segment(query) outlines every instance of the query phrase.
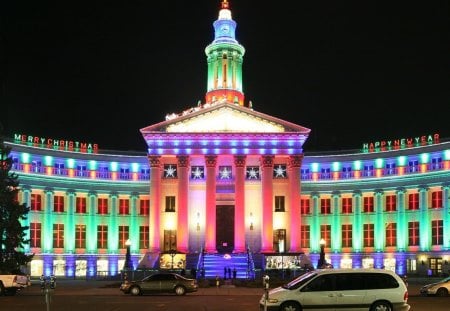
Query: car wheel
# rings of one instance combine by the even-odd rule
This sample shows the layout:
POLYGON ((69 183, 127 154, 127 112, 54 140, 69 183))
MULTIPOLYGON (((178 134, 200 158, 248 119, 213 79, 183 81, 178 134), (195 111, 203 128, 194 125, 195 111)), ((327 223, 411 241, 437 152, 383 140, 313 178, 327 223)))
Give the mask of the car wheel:
POLYGON ((381 302, 375 302, 377 303, 373 304, 370 310, 373 311, 392 311, 392 307, 391 306, 388 302, 384 301, 379 301, 381 302))
POLYGON ((186 291, 186 289, 182 286, 179 286, 175 287, 175 294, 179 296, 185 295, 186 291))
POLYGON ((5 289, 2 281, 0 281, 0 296, 4 295, 5 293, 5 289))
POLYGON ((137 286, 132 286, 134 287, 130 288, 130 291, 131 295, 137 296, 141 294, 141 289, 137 286))
POLYGON ((444 297, 449 295, 448 290, 444 288, 439 288, 436 293, 436 296, 444 297))
POLYGON ((283 303, 280 308, 280 311, 300 311, 302 310, 301 306, 297 303, 292 301, 288 301, 288 302, 283 303))

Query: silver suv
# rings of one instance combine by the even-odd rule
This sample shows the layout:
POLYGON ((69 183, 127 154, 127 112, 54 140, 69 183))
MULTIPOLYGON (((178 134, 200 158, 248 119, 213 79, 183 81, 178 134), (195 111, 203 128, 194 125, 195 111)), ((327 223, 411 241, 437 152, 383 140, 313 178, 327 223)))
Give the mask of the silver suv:
POLYGON ((392 271, 380 269, 319 269, 304 274, 284 285, 270 290, 262 296, 259 303, 260 310, 277 311, 295 311, 344 309, 355 311, 408 311, 411 306, 407 303, 408 297, 408 290, 402 278, 392 271))
POLYGON ((433 296, 431 295, 438 296, 449 296, 450 290, 450 276, 436 282, 425 285, 420 288, 420 293, 423 295, 428 295, 433 296))

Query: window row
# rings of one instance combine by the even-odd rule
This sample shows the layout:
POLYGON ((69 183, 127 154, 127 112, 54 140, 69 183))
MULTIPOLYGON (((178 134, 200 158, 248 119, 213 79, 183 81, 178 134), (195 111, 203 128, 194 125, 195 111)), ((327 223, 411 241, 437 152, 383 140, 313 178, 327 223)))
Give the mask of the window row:
MULTIPOLYGON (((363 166, 359 177, 379 177, 383 176, 396 175, 400 173, 417 173, 427 171, 431 171, 442 170, 444 167, 442 157, 432 157, 430 163, 426 164, 420 164, 418 160, 412 160, 400 169, 395 162, 387 162, 384 167, 379 169, 375 168, 374 165, 365 165, 363 166)), ((343 166, 340 171, 332 171, 331 168, 322 168, 317 174, 317 178, 322 179, 332 179, 336 178, 343 179, 348 179, 356 177, 355 172, 350 164, 347 166, 343 166)), ((313 179, 314 175, 309 168, 301 168, 301 178, 304 180, 309 180, 313 179)))
MULTIPOLYGON (((54 195, 53 198, 53 212, 57 212, 61 213, 66 211, 66 206, 65 208, 66 201, 64 196, 60 195, 54 195)), ((40 194, 32 193, 30 207, 31 211, 43 211, 42 200, 42 195, 40 194)), ((80 214, 87 214, 87 197, 76 197, 75 204, 75 213, 80 214)), ((97 214, 102 215, 109 214, 109 198, 97 198, 97 214)), ((130 199, 119 198, 118 213, 120 215, 130 215, 130 199)), ((146 216, 144 215, 149 215, 150 203, 149 199, 139 199, 139 215, 146 216)))
MULTIPOLYGON (((431 220, 431 245, 443 245, 444 239, 444 233, 443 220, 431 220)), ((420 226, 418 221, 411 221, 407 223, 408 241, 407 246, 420 246, 420 226)), ((385 242, 384 247, 397 247, 397 223, 386 223, 384 229, 385 242)), ((341 224, 341 246, 344 248, 349 248, 353 247, 353 224, 341 224)), ((365 223, 363 226, 363 247, 375 247, 375 225, 371 223, 365 223)), ((309 248, 310 246, 310 225, 302 225, 300 229, 301 239, 301 246, 309 248)), ((320 225, 320 235, 325 241, 326 245, 331 245, 332 236, 331 225, 320 225)))
MULTIPOLYGON (((30 247, 35 248, 41 248, 42 236, 42 223, 32 222, 30 225, 30 247)), ((65 238, 65 224, 53 224, 52 238, 53 240, 53 248, 64 248, 65 238)), ((86 225, 82 224, 77 224, 75 227, 75 248, 83 249, 86 248, 86 241, 87 237, 86 230, 86 225)), ((97 225, 97 249, 108 249, 108 225, 97 225)), ((149 226, 139 226, 139 249, 147 249, 149 245, 149 226)), ((126 242, 129 238, 129 226, 118 226, 118 248, 126 248, 126 242)))
MULTIPOLYGON (((440 190, 430 192, 431 201, 427 208, 434 209, 443 208, 443 191, 440 190)), ((394 212, 398 210, 397 202, 398 202, 396 194, 384 195, 384 206, 383 210, 386 212, 394 212)), ((409 193, 406 197, 406 210, 419 210, 420 206, 419 193, 409 193)), ((352 197, 344 197, 340 199, 341 214, 350 214, 354 212, 353 208, 354 201, 352 197)), ((375 210, 375 198, 372 196, 363 196, 362 209, 362 213, 373 213, 375 210)), ((320 198, 320 214, 331 214, 331 198, 320 198)), ((311 214, 311 205, 312 199, 308 198, 302 198, 300 203, 301 209, 301 213, 305 215, 311 214)))

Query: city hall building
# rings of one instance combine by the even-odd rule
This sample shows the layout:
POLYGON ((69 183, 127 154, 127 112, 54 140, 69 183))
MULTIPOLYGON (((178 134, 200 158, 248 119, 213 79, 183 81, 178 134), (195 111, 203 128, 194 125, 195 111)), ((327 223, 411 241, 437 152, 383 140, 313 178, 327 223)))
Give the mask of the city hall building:
POLYGON ((422 136, 366 143, 358 150, 308 154, 303 148, 311 129, 257 111, 244 97, 242 71, 245 49, 236 39, 236 25, 227 1, 223 0, 214 27, 214 40, 205 49, 207 64, 207 90, 204 101, 179 113, 168 114, 165 120, 139 130, 148 147, 141 152, 114 152, 100 149, 97 144, 43 137, 19 133, 5 143, 12 148, 13 171, 19 175, 20 187, 19 200, 32 209, 24 225, 28 226, 26 252, 35 255, 28 268, 31 275, 52 274, 71 277, 88 277, 119 274, 124 267, 128 252, 132 269, 202 269, 207 277, 223 273, 225 267, 237 268, 238 278, 250 277, 255 270, 280 269, 298 269, 308 263, 316 266, 323 246, 326 260, 335 267, 370 267, 391 269, 400 274, 439 275, 450 271, 450 142, 440 138, 438 133, 426 133, 422 136))

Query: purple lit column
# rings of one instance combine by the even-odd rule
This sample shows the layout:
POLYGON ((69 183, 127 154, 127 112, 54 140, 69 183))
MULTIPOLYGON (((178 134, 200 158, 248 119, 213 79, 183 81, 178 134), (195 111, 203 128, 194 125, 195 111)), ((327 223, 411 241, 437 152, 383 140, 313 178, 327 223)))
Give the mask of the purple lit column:
POLYGON ((262 200, 263 210, 262 215, 261 238, 261 252, 273 252, 273 162, 274 156, 263 156, 261 160, 262 160, 262 172, 261 176, 262 188, 262 200))
POLYGON ((234 230, 235 234, 234 239, 234 252, 238 253, 245 252, 245 168, 246 156, 234 156, 234 163, 236 172, 235 183, 235 226, 234 230))
POLYGON ((206 169, 206 212, 205 219, 206 217, 205 226, 205 248, 206 252, 213 253, 217 251, 216 248, 216 172, 217 156, 209 155, 205 157, 206 169))
POLYGON ((150 229, 149 236, 149 252, 160 252, 160 214, 161 180, 161 165, 159 156, 149 156, 148 158, 150 165, 151 169, 150 178, 150 202, 149 223, 150 229))
POLYGON ((302 155, 297 155, 295 156, 291 156, 289 160, 289 175, 290 189, 289 193, 290 197, 290 216, 289 214, 290 222, 290 252, 301 252, 301 241, 300 230, 301 224, 300 201, 300 193, 301 189, 300 180, 300 169, 303 157, 302 155))
POLYGON ((188 238, 189 234, 188 225, 188 198, 189 176, 188 172, 189 166, 189 156, 178 156, 178 208, 177 231, 177 250, 184 253, 188 252, 188 238))

